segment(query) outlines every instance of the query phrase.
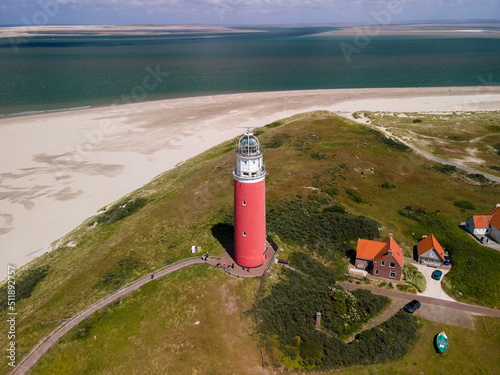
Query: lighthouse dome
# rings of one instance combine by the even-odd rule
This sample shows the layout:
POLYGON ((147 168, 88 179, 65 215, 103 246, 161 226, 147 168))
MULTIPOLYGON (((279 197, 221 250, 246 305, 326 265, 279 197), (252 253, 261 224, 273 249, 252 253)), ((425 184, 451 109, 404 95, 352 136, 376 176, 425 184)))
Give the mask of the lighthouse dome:
POLYGON ((242 154, 247 155, 258 154, 260 151, 259 142, 257 138, 252 134, 251 133, 247 133, 240 139, 238 147, 238 151, 242 154))

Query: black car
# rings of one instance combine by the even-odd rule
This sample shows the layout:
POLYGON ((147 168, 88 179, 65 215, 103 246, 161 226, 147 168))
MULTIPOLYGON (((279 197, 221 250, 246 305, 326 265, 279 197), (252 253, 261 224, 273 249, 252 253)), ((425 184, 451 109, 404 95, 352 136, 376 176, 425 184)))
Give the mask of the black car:
POLYGON ((404 310, 409 313, 412 313, 419 308, 420 308, 421 304, 418 300, 414 300, 405 305, 404 310))

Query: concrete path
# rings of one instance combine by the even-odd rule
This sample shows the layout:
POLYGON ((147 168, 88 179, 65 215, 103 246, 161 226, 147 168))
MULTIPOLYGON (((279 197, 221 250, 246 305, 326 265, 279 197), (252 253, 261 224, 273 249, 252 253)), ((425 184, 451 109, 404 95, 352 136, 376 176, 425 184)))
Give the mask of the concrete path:
POLYGON ((129 284, 109 295, 82 311, 66 322, 62 324, 46 337, 40 341, 34 349, 27 355, 22 360, 11 373, 11 375, 22 375, 26 373, 64 334, 98 310, 108 305, 118 299, 138 289, 142 286, 159 278, 183 268, 196 264, 206 263, 215 266, 220 262, 218 259, 210 259, 203 261, 200 257, 194 258, 190 258, 179 262, 154 272, 155 277, 152 280, 151 273, 129 284))

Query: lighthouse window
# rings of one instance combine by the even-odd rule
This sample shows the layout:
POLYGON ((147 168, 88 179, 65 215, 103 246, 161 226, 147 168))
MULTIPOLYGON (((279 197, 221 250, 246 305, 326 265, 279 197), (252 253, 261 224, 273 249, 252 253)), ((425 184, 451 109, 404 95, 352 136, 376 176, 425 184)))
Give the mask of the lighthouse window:
POLYGON ((242 205, 245 206, 246 206, 246 201, 242 201, 242 205))
POLYGON ((246 237, 247 236, 247 232, 243 232, 243 236, 246 237))

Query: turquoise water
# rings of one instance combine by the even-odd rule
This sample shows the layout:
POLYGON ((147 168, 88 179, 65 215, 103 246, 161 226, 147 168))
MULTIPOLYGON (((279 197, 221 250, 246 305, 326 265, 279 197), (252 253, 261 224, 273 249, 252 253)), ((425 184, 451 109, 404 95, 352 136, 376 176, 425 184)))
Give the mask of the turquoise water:
POLYGON ((161 99, 225 93, 313 89, 383 87, 450 86, 481 85, 485 79, 500 85, 500 39, 478 38, 414 37, 395 36, 371 37, 367 46, 351 56, 351 62, 347 61, 341 49, 342 42, 355 46, 353 37, 315 37, 309 36, 332 28, 270 28, 262 33, 202 35, 198 34, 161 36, 157 35, 127 37, 65 36, 30 38, 27 43, 20 44, 17 53, 5 39, 0 46, 0 115, 5 115, 161 99))

